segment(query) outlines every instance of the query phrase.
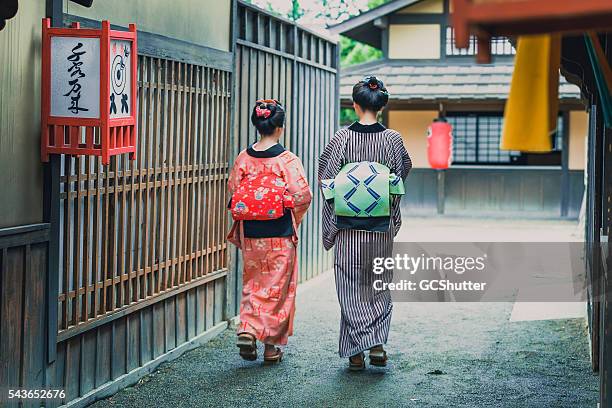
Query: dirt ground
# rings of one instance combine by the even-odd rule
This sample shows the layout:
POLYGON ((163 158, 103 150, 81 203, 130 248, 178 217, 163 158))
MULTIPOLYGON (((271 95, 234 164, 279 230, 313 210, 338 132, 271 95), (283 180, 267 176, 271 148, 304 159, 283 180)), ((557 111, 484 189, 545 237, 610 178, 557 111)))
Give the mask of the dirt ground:
MULTIPOLYGON (((391 363, 385 368, 371 368, 355 373, 346 370, 347 361, 337 356, 339 313, 332 273, 325 273, 299 287, 295 336, 290 339, 283 362, 276 366, 264 366, 261 361, 247 362, 238 358, 234 332, 229 330, 205 345, 161 366, 159 370, 110 398, 96 403, 95 407, 362 407, 459 407, 464 408, 497 407, 536 408, 551 407, 584 408, 597 406, 598 378, 591 372, 585 318, 524 321, 511 321, 514 303, 395 303, 388 350, 391 363)), ((576 223, 553 221, 484 220, 448 218, 424 219, 405 219, 399 239, 410 241, 562 241, 581 239, 576 223)))

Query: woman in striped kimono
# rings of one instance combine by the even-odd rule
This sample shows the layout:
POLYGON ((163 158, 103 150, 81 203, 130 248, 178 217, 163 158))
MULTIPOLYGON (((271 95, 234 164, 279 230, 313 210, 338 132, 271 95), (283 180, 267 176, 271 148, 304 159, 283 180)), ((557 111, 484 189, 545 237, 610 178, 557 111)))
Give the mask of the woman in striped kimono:
MULTIPOLYGON (((292 198, 293 210, 286 209, 281 218, 258 220, 243 220, 235 221, 227 239, 241 249, 243 258, 243 284, 237 344, 241 357, 247 360, 257 360, 257 339, 265 344, 264 361, 271 363, 279 362, 284 354, 278 346, 287 344, 288 337, 292 335, 298 273, 297 252, 297 230, 310 204, 312 196, 300 159, 281 145, 279 140, 284 130, 285 112, 281 104, 275 100, 259 100, 253 109, 251 120, 261 136, 260 140, 241 152, 237 157, 230 174, 228 184, 232 196, 240 187, 250 184, 253 179, 274 177, 287 187, 285 193, 292 198)), ((264 203, 268 189, 260 189, 255 190, 253 199, 264 203)), ((270 197, 279 201, 280 197, 271 193, 270 197)), ((244 206, 245 202, 237 202, 235 207, 244 206)), ((230 210, 235 210, 230 201, 230 210)))
MULTIPOLYGON (((339 353, 342 358, 349 357, 349 368, 355 370, 366 368, 364 351, 369 350, 370 365, 386 366, 387 356, 383 346, 387 342, 392 310, 390 291, 374 291, 371 285, 371 264, 375 256, 391 257, 393 240, 401 227, 400 196, 392 195, 390 216, 365 218, 338 216, 334 214, 333 200, 325 201, 323 208, 323 245, 328 250, 334 247, 334 264, 336 287, 341 310, 339 353)), ((387 129, 377 121, 377 115, 388 102, 388 93, 382 82, 371 75, 355 85, 352 93, 354 109, 360 119, 347 128, 338 130, 324 150, 319 160, 318 181, 335 178, 345 164, 364 161, 377 162, 387 166, 391 172, 405 179, 412 165, 401 136, 397 131, 387 129)), ((391 280, 392 276, 382 276, 386 280, 391 280)))

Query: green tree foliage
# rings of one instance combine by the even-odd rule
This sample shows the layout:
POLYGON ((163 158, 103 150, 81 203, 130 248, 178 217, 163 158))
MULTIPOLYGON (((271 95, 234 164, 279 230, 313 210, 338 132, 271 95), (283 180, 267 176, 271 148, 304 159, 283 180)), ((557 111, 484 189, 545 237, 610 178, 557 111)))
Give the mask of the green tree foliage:
POLYGON ((341 36, 340 39, 340 54, 341 66, 346 66, 363 63, 382 58, 382 51, 366 44, 361 43, 347 37, 341 36))
MULTIPOLYGON (((382 51, 378 49, 343 36, 340 37, 340 47, 341 51, 340 60, 343 67, 367 62, 383 58, 382 51)), ((373 9, 391 0, 370 0, 368 3, 368 9, 373 9)))
POLYGON ((370 0, 368 3, 368 8, 370 9, 375 8, 391 0, 370 0))
POLYGON ((289 18, 293 20, 294 21, 298 21, 304 14, 304 10, 301 8, 299 0, 291 0, 292 2, 291 12, 290 13, 289 18))
POLYGON ((340 111, 339 120, 339 124, 342 126, 347 126, 357 121, 358 119, 357 115, 354 110, 355 109, 349 108, 341 108, 340 111))
MULTIPOLYGON (((341 36, 340 40, 341 66, 347 66, 355 64, 363 63, 383 58, 382 51, 370 46, 351 39, 347 37, 341 36)), ((341 126, 347 126, 359 119, 352 108, 341 108, 339 120, 341 126)), ((379 6, 390 0, 370 0, 368 3, 368 10, 379 6)))

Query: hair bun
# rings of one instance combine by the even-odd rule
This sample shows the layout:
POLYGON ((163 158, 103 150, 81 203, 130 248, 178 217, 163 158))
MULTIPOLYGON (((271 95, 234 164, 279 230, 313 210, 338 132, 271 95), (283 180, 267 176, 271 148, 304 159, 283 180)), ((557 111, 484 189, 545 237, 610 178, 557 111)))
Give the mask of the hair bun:
POLYGON ((255 107, 255 112, 257 117, 267 119, 272 113, 273 112, 264 105, 266 104, 262 104, 255 107))
POLYGON ((375 77, 377 76, 371 76, 366 78, 366 83, 370 89, 375 90, 379 88, 380 87, 379 82, 379 80, 375 77))
POLYGON ((271 99, 265 99, 261 100, 257 100, 255 105, 255 109, 254 109, 256 117, 262 120, 267 119, 275 114, 279 109, 283 110, 282 106, 277 100, 271 99))
POLYGON ((355 102, 363 108, 376 112, 383 108, 388 103, 389 94, 382 81, 373 75, 366 76, 353 87, 352 97, 354 102, 355 102))
POLYGON ((284 109, 280 102, 274 99, 261 99, 256 101, 251 116, 251 123, 256 126, 260 134, 267 135, 272 134, 275 128, 284 127, 285 115, 284 109))

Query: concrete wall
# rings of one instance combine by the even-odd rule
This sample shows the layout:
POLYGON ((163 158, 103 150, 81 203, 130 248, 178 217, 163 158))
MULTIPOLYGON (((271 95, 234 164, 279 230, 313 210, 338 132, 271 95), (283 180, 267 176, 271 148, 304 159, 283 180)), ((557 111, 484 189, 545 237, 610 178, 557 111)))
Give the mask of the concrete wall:
POLYGON ((440 59, 440 25, 436 24, 393 24, 389 26, 389 58, 394 59, 440 59))
POLYGON ((415 4, 405 8, 398 11, 399 14, 428 13, 443 13, 444 7, 444 0, 426 0, 415 4))
POLYGON ((45 1, 21 2, 17 16, 7 21, 5 29, 0 32, 0 60, 2 64, 0 71, 0 185, 2 189, 0 196, 0 228, 42 222, 42 166, 40 160, 40 94, 41 20, 45 15, 45 1))
POLYGON ((231 1, 227 0, 216 1, 210 0, 181 0, 177 1, 155 0, 95 0, 91 8, 86 8, 71 2, 65 2, 65 13, 97 20, 107 19, 113 24, 126 26, 130 23, 136 23, 139 30, 154 33, 181 40, 226 51, 229 50, 231 40, 230 35, 231 1))
POLYGON ((574 170, 582 170, 585 168, 586 152, 585 154, 586 141, 588 134, 588 113, 581 111, 572 111, 570 114, 569 150, 569 169, 574 170))
POLYGON ((388 127, 396 130, 401 133, 406 147, 410 155, 415 168, 429 168, 427 156, 427 128, 438 115, 438 111, 395 111, 391 110, 388 116, 388 127))

